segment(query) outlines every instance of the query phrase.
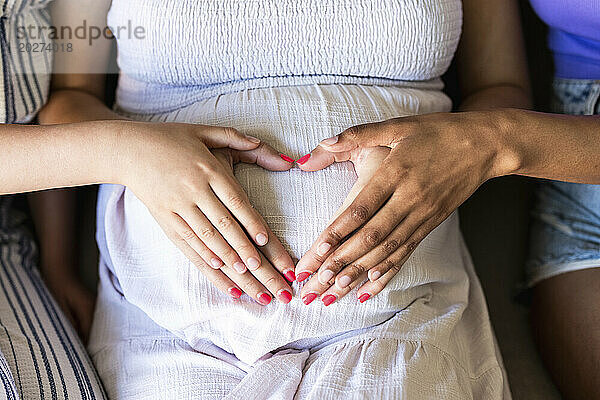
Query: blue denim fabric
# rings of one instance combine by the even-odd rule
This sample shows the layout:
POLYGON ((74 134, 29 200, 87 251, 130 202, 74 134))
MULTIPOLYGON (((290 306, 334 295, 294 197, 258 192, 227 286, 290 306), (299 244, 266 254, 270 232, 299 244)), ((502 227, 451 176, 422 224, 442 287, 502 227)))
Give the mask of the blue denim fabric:
MULTIPOLYGON (((532 215, 532 221, 529 259, 526 268, 526 286, 531 287, 543 280, 562 273, 587 268, 600 267, 600 185, 588 185, 549 181, 543 181, 538 185, 536 203, 532 215)), ((600 114, 600 81, 588 80, 562 79, 556 78, 554 84, 554 96, 553 107, 555 112, 576 115, 587 115, 600 114)))

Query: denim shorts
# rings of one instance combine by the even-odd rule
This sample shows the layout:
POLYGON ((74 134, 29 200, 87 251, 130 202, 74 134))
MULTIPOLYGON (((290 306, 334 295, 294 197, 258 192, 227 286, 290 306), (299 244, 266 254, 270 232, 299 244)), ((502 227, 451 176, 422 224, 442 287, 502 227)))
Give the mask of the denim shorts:
MULTIPOLYGON (((531 287, 543 280, 563 273, 583 269, 600 267, 600 185, 588 185, 549 181, 543 181, 538 184, 536 195, 536 201, 532 214, 530 249, 526 270, 526 286, 531 287)), ((553 83, 554 94, 553 110, 558 113, 577 115, 589 115, 600 114, 600 80, 557 79, 553 83)))

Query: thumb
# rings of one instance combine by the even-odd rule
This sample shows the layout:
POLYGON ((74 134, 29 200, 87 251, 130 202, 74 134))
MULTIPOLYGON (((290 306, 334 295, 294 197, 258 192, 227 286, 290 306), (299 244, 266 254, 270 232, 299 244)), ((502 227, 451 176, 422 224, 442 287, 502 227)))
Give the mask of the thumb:
POLYGON ((252 136, 246 135, 231 127, 220 127, 200 125, 196 125, 194 128, 197 134, 208 148, 229 148, 237 150, 249 150, 256 149, 261 143, 260 139, 252 136))
POLYGON ((318 146, 310 153, 298 160, 298 164, 303 171, 317 171, 327 167, 336 162, 341 162, 350 160, 351 152, 345 152, 333 153, 320 146, 318 146))
POLYGON ((293 160, 277 151, 271 146, 265 143, 261 143, 257 148, 244 151, 232 150, 231 153, 234 158, 234 163, 241 162, 245 163, 256 164, 268 170, 275 171, 286 171, 293 167, 293 160))
POLYGON ((398 141, 397 137, 398 131, 398 121, 395 119, 387 121, 357 125, 349 128, 338 135, 324 140, 320 142, 320 146, 331 152, 342 152, 354 150, 363 147, 371 147, 380 146, 393 147, 393 144, 398 141))

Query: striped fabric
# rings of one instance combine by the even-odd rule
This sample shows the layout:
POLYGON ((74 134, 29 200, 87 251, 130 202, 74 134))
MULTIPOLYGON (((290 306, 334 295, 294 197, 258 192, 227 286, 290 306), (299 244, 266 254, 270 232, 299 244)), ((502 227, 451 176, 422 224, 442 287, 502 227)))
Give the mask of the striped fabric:
MULTIPOLYGON (((106 399, 99 379, 83 345, 45 287, 36 268, 36 251, 34 242, 26 230, 23 217, 10 208, 10 197, 0 197, 0 399, 106 399)), ((34 51, 20 45, 32 45, 28 38, 20 40, 17 33, 19 28, 31 26, 49 26, 49 16, 44 7, 51 0, 0 0, 0 59, 2 66, 0 77, 0 123, 18 123, 31 121, 47 99, 52 59, 52 53, 48 51, 34 51)))
POLYGON ((2 72, 0 76, 0 91, 4 96, 4 101, 0 102, 0 123, 12 123, 27 122, 31 120, 47 99, 53 55, 52 51, 47 50, 43 45, 50 43, 50 39, 37 37, 37 27, 46 27, 50 25, 50 19, 49 14, 45 7, 51 0, 0 0, 1 13, 0 34, 0 56, 2 63, 2 72), (19 35, 19 30, 23 31, 31 26, 36 28, 33 35, 19 35))
MULTIPOLYGON (((26 399, 104 399, 105 397, 97 376, 83 345, 78 339, 72 327, 61 312, 45 287, 35 266, 36 250, 32 240, 22 228, 21 229, 0 230, 0 355, 0 370, 3 389, 7 398, 26 399)), ((1 226, 15 226, 12 222, 0 220, 1 226)))

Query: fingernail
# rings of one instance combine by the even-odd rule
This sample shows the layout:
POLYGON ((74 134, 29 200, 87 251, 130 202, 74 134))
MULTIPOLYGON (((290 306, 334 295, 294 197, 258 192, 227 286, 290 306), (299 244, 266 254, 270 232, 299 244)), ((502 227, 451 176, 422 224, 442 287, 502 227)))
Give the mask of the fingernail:
POLYGON ((308 161, 311 156, 311 154, 306 154, 308 155, 303 156, 296 161, 298 164, 302 165, 308 161))
POLYGON ((241 274, 245 272, 246 271, 246 267, 243 263, 239 262, 235 262, 233 265, 233 268, 236 272, 241 274))
POLYGON ((327 284, 334 276, 334 272, 330 270, 324 270, 320 272, 318 278, 321 284, 327 284))
POLYGON ((271 296, 268 294, 263 292, 258 295, 258 300, 260 304, 264 305, 268 305, 271 301, 271 296))
POLYGON ((336 296, 330 294, 330 295, 325 296, 322 300, 322 301, 326 307, 330 305, 334 302, 336 301, 336 296))
POLYGON ((277 297, 278 295, 279 300, 283 302, 284 304, 288 304, 292 299, 292 295, 288 290, 284 289, 283 289, 279 291, 277 297))
POLYGON ((351 281, 351 278, 348 276, 341 276, 343 277, 339 278, 338 283, 341 288, 345 288, 350 285, 351 281))
POLYGON ((256 242, 259 246, 263 246, 267 244, 268 240, 268 236, 263 233, 259 233, 256 237, 256 242))
POLYGON ((309 293, 302 298, 302 300, 305 305, 309 305, 310 303, 314 301, 317 296, 317 294, 313 293, 309 293))
POLYGON ((317 249, 317 254, 320 256, 324 256, 331 248, 332 247, 331 244, 327 243, 328 242, 324 242, 320 244, 317 249))
POLYGON ((373 271, 369 271, 368 276, 369 274, 369 279, 370 281, 374 281, 378 279, 381 275, 381 273, 380 272, 376 270, 371 270, 373 271))
POLYGON ((307 279, 311 274, 307 272, 302 272, 298 274, 296 280, 299 282, 301 282, 307 279))
POLYGON ((290 282, 294 282, 296 280, 296 276, 293 270, 290 270, 284 273, 284 277, 290 282))
POLYGON ((294 163, 295 160, 288 156, 284 154, 280 154, 282 153, 279 154, 281 158, 285 161, 289 163, 294 163))
POLYGON ((249 141, 257 144, 261 142, 262 141, 258 138, 253 136, 247 135, 245 135, 246 139, 249 140, 249 141))
POLYGON ((369 293, 366 293, 362 294, 359 298, 359 302, 362 303, 363 303, 368 300, 371 296, 369 293))
POLYGON ((333 136, 335 137, 328 138, 322 141, 321 140, 321 144, 328 145, 332 145, 338 142, 339 138, 338 136, 333 136))
POLYGON ((248 258, 246 263, 247 267, 251 270, 256 270, 260 265, 260 264, 259 260, 253 257, 249 258, 248 258))
POLYGON ((242 293, 241 290, 235 287, 233 287, 228 290, 230 294, 232 297, 237 299, 241 297, 242 293))
POLYGON ((223 264, 222 261, 216 258, 212 258, 211 260, 211 264, 214 269, 220 269, 223 264))

